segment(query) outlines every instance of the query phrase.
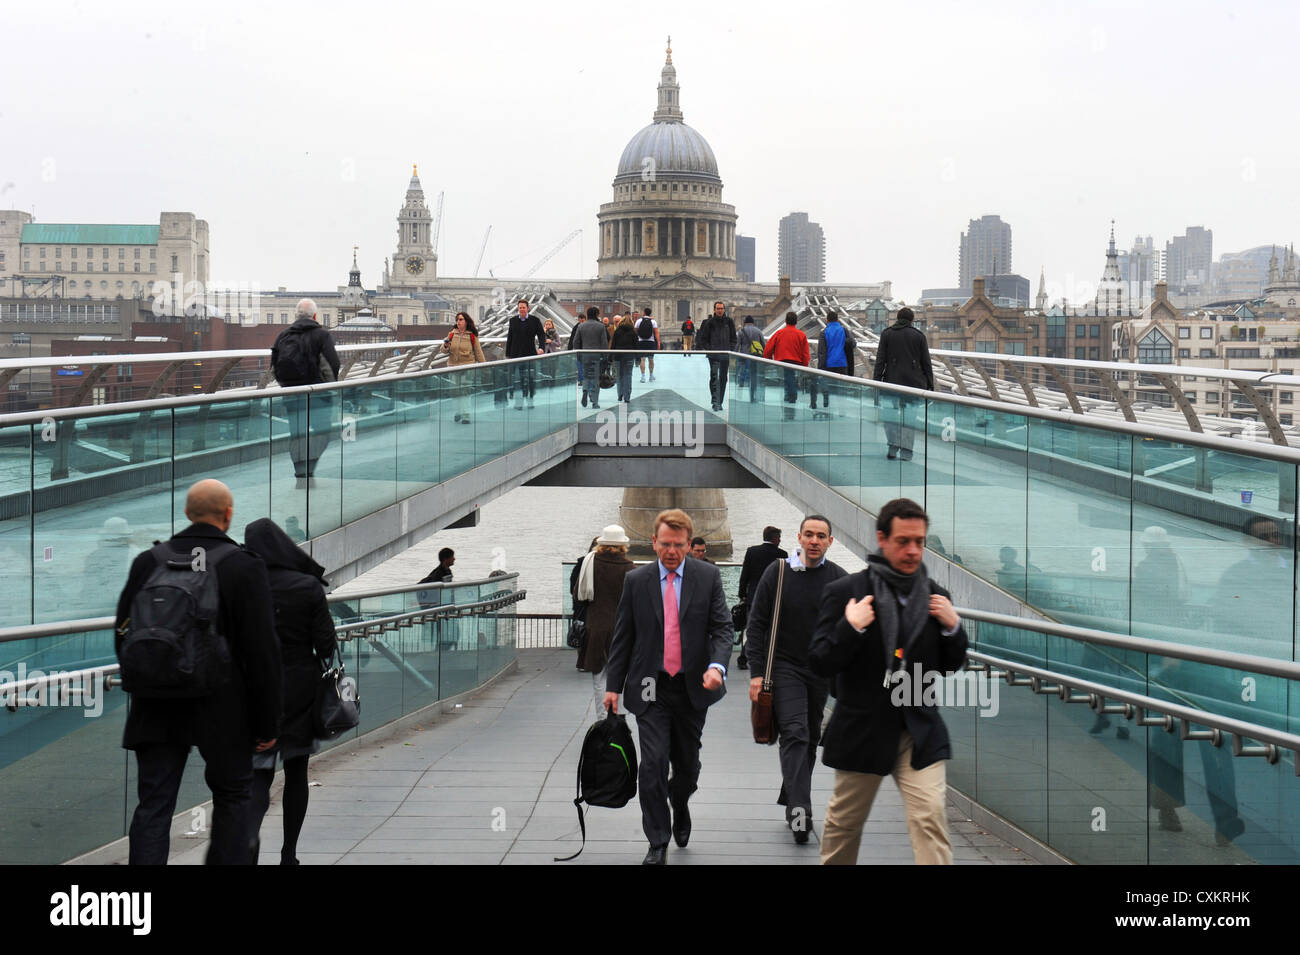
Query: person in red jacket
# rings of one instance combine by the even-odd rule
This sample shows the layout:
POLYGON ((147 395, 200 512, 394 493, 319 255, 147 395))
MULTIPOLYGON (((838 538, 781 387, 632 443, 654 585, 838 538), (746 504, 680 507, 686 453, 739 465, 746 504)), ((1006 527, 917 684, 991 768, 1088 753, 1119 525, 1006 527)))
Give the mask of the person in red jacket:
MULTIPOLYGON (((797 314, 791 310, 785 317, 785 325, 770 337, 764 350, 763 357, 781 362, 808 367, 810 363, 810 347, 806 334, 797 328, 797 314)), ((794 406, 797 400, 797 387, 796 372, 789 368, 785 373, 784 383, 785 387, 784 402, 791 407, 783 408, 783 417, 788 420, 794 419, 794 406)))

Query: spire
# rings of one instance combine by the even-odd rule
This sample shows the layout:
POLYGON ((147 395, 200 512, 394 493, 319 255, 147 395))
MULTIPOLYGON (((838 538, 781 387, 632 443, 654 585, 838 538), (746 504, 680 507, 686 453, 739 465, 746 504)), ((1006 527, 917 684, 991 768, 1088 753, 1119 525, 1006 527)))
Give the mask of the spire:
POLYGON ((1036 299, 1036 306, 1039 311, 1045 311, 1047 302, 1047 294, 1045 288, 1045 267, 1040 266, 1040 279, 1038 291, 1036 299))
POLYGON ((1268 269, 1268 277, 1267 281, 1270 286, 1277 284, 1279 276, 1278 267, 1278 262, 1275 243, 1272 247, 1272 252, 1268 269))
POLYGON ((353 250, 354 251, 352 267, 349 273, 349 279, 348 286, 352 288, 361 288, 360 270, 357 260, 357 251, 359 247, 354 245, 353 250))
POLYGON ((653 115, 653 122, 682 122, 683 118, 680 107, 679 90, 676 78, 676 72, 671 59, 671 37, 669 36, 666 54, 666 60, 661 72, 661 79, 658 89, 658 106, 653 115))
POLYGON ((1111 227, 1108 251, 1108 257, 1117 255, 1115 243, 1114 224, 1114 219, 1111 222, 1111 227))

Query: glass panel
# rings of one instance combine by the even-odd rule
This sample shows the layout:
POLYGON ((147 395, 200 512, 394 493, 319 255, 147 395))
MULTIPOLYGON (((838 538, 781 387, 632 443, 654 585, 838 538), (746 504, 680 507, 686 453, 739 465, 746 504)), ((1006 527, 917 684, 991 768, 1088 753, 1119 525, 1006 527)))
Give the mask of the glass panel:
MULTIPOLYGON (((1028 602, 1058 620, 1078 626, 1124 633, 1129 619, 1131 488, 1131 439, 1127 435, 1060 422, 1023 419, 1029 426, 1028 541, 1024 568, 997 571, 1019 583, 1024 576, 1028 602)), ((1141 579, 1153 586, 1162 586, 1165 568, 1152 565, 1145 568, 1141 579)))
POLYGON ((1295 465, 1225 451, 1201 449, 1172 442, 1143 439, 1134 443, 1134 520, 1135 552, 1133 625, 1135 634, 1281 659, 1295 659, 1295 465))
POLYGON ((4 582, 5 599, 0 602, 0 627, 20 626, 32 623, 32 552, 31 522, 32 442, 40 436, 40 426, 20 425, 0 428, 0 577, 4 582))
MULTIPOLYGON (((256 519, 272 514, 272 490, 268 481, 270 421, 268 411, 272 403, 269 398, 242 399, 175 408, 175 474, 172 505, 179 531, 190 523, 183 513, 188 489, 199 480, 215 477, 231 489, 235 509, 229 536, 242 541, 244 527, 256 519)), ((302 517, 289 513, 276 522, 296 541, 306 538, 302 517)))
MULTIPOLYGON (((89 695, 76 692, 65 698, 56 692, 31 690, 26 699, 60 705, 20 706, 13 712, 0 711, 0 805, 4 806, 5 825, 0 826, 0 859, 7 864, 54 864, 124 836, 127 753, 121 747, 127 697, 119 691, 103 692, 96 680, 89 695)), ((95 634, 68 635, 70 639, 111 638, 110 630, 95 634)), ((17 673, 0 675, 4 683, 17 673)))
MULTIPOLYGON (((359 385, 344 390, 342 395, 343 411, 339 429, 343 492, 341 498, 343 523, 350 522, 394 503, 397 499, 398 426, 394 400, 395 386, 391 382, 359 385)), ((313 402, 320 398, 313 394, 313 402)))
POLYGON ((172 416, 168 410, 62 418, 48 434, 52 440, 35 442, 33 561, 35 623, 113 614, 131 560, 154 539, 166 539, 173 533, 172 492, 172 416))
POLYGON ((307 493, 307 535, 314 538, 338 527, 342 522, 343 492, 341 418, 345 415, 355 423, 354 414, 370 420, 369 405, 361 385, 350 388, 314 391, 307 394, 305 421, 301 411, 289 420, 302 429, 290 435, 290 454, 295 470, 295 488, 305 484, 307 493))

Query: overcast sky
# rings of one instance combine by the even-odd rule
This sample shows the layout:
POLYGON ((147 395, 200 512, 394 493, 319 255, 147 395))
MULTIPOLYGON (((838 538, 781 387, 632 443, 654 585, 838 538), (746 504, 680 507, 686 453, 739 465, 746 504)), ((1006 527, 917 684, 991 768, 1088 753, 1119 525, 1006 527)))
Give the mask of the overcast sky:
POLYGON ((585 278, 596 274, 596 218, 627 140, 651 119, 667 33, 671 33, 685 121, 711 142, 740 233, 756 236, 759 279, 775 281, 777 220, 791 210, 805 211, 826 230, 828 282, 893 280, 896 297, 914 301, 922 287, 957 285, 958 238, 970 218, 999 213, 1013 228, 1013 270, 1075 298, 1100 276, 1111 218, 1121 247, 1149 233, 1159 246, 1190 224, 1214 229, 1214 254, 1299 238, 1300 126, 1295 120, 1295 58, 1300 6, 1290 2, 1048 3, 687 3, 440 3, 330 2, 193 6, 167 2, 9 4, 0 83, 0 205, 36 212, 37 221, 157 223, 159 210, 189 210, 210 222, 213 279, 320 290, 344 283, 355 244, 367 287, 378 282, 413 162, 417 162, 431 209, 445 190, 439 274, 471 275, 486 227, 493 226, 481 274, 521 276, 575 228, 584 231, 536 274, 537 278, 585 278))

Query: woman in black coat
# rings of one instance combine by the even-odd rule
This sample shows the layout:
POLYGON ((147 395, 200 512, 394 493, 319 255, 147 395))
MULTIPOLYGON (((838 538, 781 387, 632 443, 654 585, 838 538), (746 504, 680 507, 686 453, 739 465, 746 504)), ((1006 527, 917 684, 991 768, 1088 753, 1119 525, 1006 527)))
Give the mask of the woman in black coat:
POLYGON ((283 667, 283 712, 277 746, 268 752, 254 755, 250 829, 254 841, 253 862, 257 860, 258 833, 269 804, 269 790, 274 777, 276 752, 283 760, 286 781, 283 796, 284 841, 281 853, 281 865, 297 865, 296 846, 308 805, 307 758, 320 749, 315 736, 313 714, 316 690, 323 672, 336 653, 335 631, 325 595, 324 569, 305 553, 273 521, 263 518, 249 524, 245 532, 245 546, 262 558, 268 569, 283 667))
POLYGON ((589 601, 586 618, 588 636, 586 644, 579 652, 576 668, 593 674, 593 691, 598 716, 603 709, 605 681, 602 675, 612 641, 617 608, 623 591, 624 577, 635 566, 626 556, 630 541, 621 525, 608 525, 594 542, 594 550, 578 566, 574 582, 575 598, 589 601), (591 562, 589 567, 583 566, 589 558, 591 562), (584 584, 584 569, 588 575, 584 584))

